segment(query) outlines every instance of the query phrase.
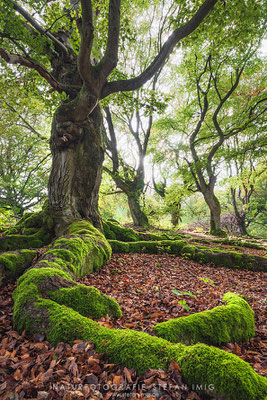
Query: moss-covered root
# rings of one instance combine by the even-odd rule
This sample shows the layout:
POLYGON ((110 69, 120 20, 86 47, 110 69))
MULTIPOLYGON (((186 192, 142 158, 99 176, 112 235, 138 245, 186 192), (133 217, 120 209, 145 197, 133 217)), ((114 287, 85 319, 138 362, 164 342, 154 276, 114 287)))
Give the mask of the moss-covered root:
POLYGON ((14 323, 20 330, 26 329, 30 331, 34 330, 34 319, 31 315, 35 306, 36 302, 40 305, 39 310, 41 316, 36 319, 39 324, 47 326, 47 320, 42 321, 42 315, 46 313, 46 303, 43 298, 48 298, 50 302, 56 301, 61 304, 65 304, 82 314, 87 316, 100 317, 107 315, 122 316, 117 301, 102 294, 95 288, 88 288, 83 285, 76 285, 73 279, 80 277, 100 268, 103 264, 109 260, 111 253, 111 248, 103 235, 87 221, 78 221, 70 225, 65 236, 58 238, 51 248, 50 247, 32 268, 26 271, 18 280, 18 286, 14 293, 14 323))
POLYGON ((183 378, 188 385, 196 387, 197 384, 204 384, 207 392, 214 398, 216 393, 217 396, 226 400, 255 400, 266 399, 267 391, 267 379, 259 375, 245 362, 233 354, 228 353, 223 350, 201 344, 195 344, 197 345, 185 347, 181 355, 179 355, 176 359, 181 368, 183 378))
MULTIPOLYGON (((185 383, 196 386, 201 385, 205 392, 216 394, 227 400, 263 400, 267 389, 266 381, 253 370, 250 365, 237 357, 222 350, 204 345, 196 345, 188 347, 182 344, 174 345, 163 339, 140 332, 128 330, 118 330, 106 328, 66 307, 47 299, 37 299, 31 310, 31 316, 34 322, 30 325, 31 333, 40 331, 46 334, 48 340, 55 345, 61 341, 72 343, 74 339, 92 340, 98 352, 104 352, 108 361, 136 369, 139 375, 149 368, 167 368, 171 360, 175 360, 180 366, 185 383)), ((18 305, 19 292, 15 293, 15 301, 18 305)), ((26 324, 19 329, 25 328, 29 332, 28 328, 26 324)), ((26 316, 20 314, 20 318, 25 318, 26 316)), ((24 311, 27 315, 27 306, 24 311)))
POLYGON ((124 242, 130 242, 151 240, 149 241, 157 240, 161 240, 168 239, 167 234, 157 235, 150 232, 138 232, 131 228, 121 226, 117 221, 109 219, 106 220, 102 220, 102 224, 104 233, 106 238, 112 240, 116 240, 124 242))
POLYGON ((204 263, 212 263, 216 265, 236 269, 245 269, 259 271, 267 271, 267 257, 253 256, 249 254, 243 254, 231 251, 227 251, 223 252, 217 249, 213 249, 197 246, 190 245, 184 240, 163 240, 126 242, 117 240, 108 240, 114 252, 141 253, 162 254, 166 253, 178 255, 204 263))
POLYGON ((94 287, 89 287, 85 285, 80 284, 69 288, 62 288, 48 293, 49 298, 60 304, 70 307, 84 316, 92 316, 96 318, 100 318, 107 315, 111 315, 120 318, 122 315, 120 308, 117 301, 107 296, 94 287))
POLYGON ((254 314, 247 302, 238 295, 233 293, 226 293, 223 299, 228 305, 216 307, 214 309, 193 314, 188 316, 170 320, 158 324, 153 328, 156 335, 174 343, 194 344, 200 342, 208 344, 218 345, 222 343, 231 342, 235 342, 240 343, 248 340, 255 335, 255 331, 254 314))
POLYGON ((20 249, 38 248, 42 247, 50 242, 54 234, 54 225, 53 220, 49 212, 48 207, 46 202, 43 207, 42 211, 34 213, 25 213, 23 217, 13 226, 9 228, 4 231, 4 235, 0 239, 0 251, 10 251, 20 249))
POLYGON ((27 249, 14 252, 8 252, 0 254, 0 285, 5 278, 10 279, 15 278, 21 275, 25 270, 25 269, 29 267, 33 260, 36 255, 37 251, 35 250, 30 250, 27 249))

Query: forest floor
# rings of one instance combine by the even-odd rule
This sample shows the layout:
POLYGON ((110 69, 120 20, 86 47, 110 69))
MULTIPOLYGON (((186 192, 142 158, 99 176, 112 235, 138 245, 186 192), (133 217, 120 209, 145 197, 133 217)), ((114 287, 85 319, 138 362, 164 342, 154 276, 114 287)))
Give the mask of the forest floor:
MULTIPOLYGON (((250 342, 239 345, 235 343, 224 344, 221 348, 238 356, 251 364, 255 371, 267 377, 267 344, 264 290, 267 286, 267 278, 265 273, 242 270, 233 270, 200 263, 176 256, 166 255, 131 254, 113 254, 111 261, 102 269, 79 281, 87 285, 93 285, 106 294, 117 299, 124 315, 120 319, 102 318, 98 321, 101 325, 112 328, 128 328, 142 331, 152 334, 153 326, 160 322, 212 308, 222 304, 223 293, 230 291, 244 295, 255 313, 256 335, 250 342)), ((55 348, 48 343, 43 336, 38 334, 33 337, 18 334, 12 327, 12 303, 11 295, 16 285, 11 283, 0 287, 0 400, 31 399, 45 400, 54 399, 123 399, 128 398, 152 400, 198 400, 207 398, 192 391, 183 384, 179 367, 176 363, 172 362, 168 371, 157 370, 149 370, 141 377, 137 377, 135 371, 124 367, 106 363, 102 354, 96 354, 91 343, 77 340, 72 347, 66 344, 60 344, 55 348)), ((262 250, 246 249, 251 254, 258 254, 262 250)))

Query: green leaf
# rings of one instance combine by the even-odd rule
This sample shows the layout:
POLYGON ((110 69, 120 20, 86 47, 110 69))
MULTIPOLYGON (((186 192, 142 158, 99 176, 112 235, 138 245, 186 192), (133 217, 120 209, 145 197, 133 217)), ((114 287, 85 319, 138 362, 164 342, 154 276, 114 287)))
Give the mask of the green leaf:
POLYGON ((171 291, 173 292, 173 293, 178 295, 182 295, 183 294, 176 289, 175 289, 171 291))

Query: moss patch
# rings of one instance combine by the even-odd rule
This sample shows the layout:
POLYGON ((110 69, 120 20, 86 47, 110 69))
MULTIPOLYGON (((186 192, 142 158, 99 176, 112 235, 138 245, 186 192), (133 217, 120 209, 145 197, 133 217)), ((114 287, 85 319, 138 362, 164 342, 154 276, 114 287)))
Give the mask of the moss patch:
POLYGON ((2 253, 0 256, 0 266, 3 273, 2 278, 6 277, 9 278, 14 278, 21 275, 25 269, 29 267, 33 260, 36 255, 36 250, 31 250, 26 249, 21 251, 2 253))
POLYGON ((13 226, 9 228, 4 231, 4 236, 0 238, 0 251, 10 251, 19 249, 40 248, 49 243, 54 235, 54 229, 53 231, 54 223, 48 208, 47 202, 43 207, 42 211, 34 213, 25 213, 21 219, 13 226))
MULTIPOLYGON (((67 232, 67 235, 56 240, 51 248, 45 252, 35 265, 18 279, 18 286, 13 295, 15 303, 14 310, 14 323, 20 329, 30 326, 33 331, 38 328, 32 320, 31 316, 25 311, 30 304, 39 305, 38 313, 36 315, 42 314, 43 296, 51 298, 50 303, 54 303, 52 299, 61 304, 66 304, 84 315, 90 315, 96 317, 106 316, 107 314, 119 317, 121 313, 118 303, 114 300, 102 294, 96 288, 88 288, 83 285, 76 285, 72 278, 76 278, 89 273, 97 269, 110 259, 111 251, 110 246, 102 234, 88 222, 84 221, 78 221, 71 224, 67 232)), ((38 321, 40 317, 36 317, 38 321)))
POLYGON ((168 239, 168 236, 165 234, 159 235, 154 233, 148 232, 138 232, 132 229, 127 227, 123 227, 117 222, 113 220, 109 219, 107 220, 102 220, 103 230, 106 238, 112 240, 117 240, 123 242, 147 241, 162 240, 168 239))
POLYGON ((215 307, 214 309, 193 314, 188 316, 170 320, 158 324, 153 328, 156 335, 174 343, 194 344, 200 342, 208 344, 218 345, 222 343, 233 342, 239 343, 251 339, 255 334, 254 313, 246 301, 238 295, 233 293, 225 293, 223 300, 227 302, 226 306, 215 307))
POLYGON ((46 308, 49 322, 48 328, 45 332, 49 341, 54 345, 61 341, 72 343, 74 339, 93 340, 97 352, 105 353, 106 359, 110 362, 136 369, 139 375, 149 368, 167 368, 171 360, 175 360, 181 368, 182 375, 185 382, 190 385, 201 385, 209 394, 222 396, 225 400, 263 400, 267 390, 267 380, 256 373, 249 364, 234 355, 219 349, 202 344, 187 346, 180 344, 174 345, 166 340, 137 331, 108 329, 64 306, 59 305, 47 299, 43 299, 39 302, 36 302, 35 307, 37 317, 39 309, 46 308))
POLYGON ((106 316, 107 314, 118 317, 118 318, 122 316, 122 313, 118 304, 116 300, 109 297, 101 293, 98 289, 81 284, 68 288, 63 288, 53 291, 47 293, 50 298, 55 301, 59 304, 63 304, 70 307, 84 316, 91 316, 96 318, 100 318, 106 316))

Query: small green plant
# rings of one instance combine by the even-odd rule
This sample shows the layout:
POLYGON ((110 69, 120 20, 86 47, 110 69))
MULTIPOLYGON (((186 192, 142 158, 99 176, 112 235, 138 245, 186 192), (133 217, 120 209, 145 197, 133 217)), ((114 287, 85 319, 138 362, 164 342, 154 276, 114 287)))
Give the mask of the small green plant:
POLYGON ((175 289, 172 290, 172 291, 174 294, 183 296, 185 295, 193 297, 198 297, 195 295, 191 292, 180 292, 179 290, 175 289))
POLYGON ((186 300, 181 300, 177 302, 179 303, 179 304, 183 306, 186 311, 189 311, 189 306, 187 304, 186 300))
POLYGON ((211 286, 215 286, 214 283, 214 281, 212 279, 208 278, 199 278, 197 279, 201 280, 206 283, 210 284, 211 286))
POLYGON ((110 271, 111 275, 120 274, 122 273, 122 271, 118 269, 115 269, 110 271))

